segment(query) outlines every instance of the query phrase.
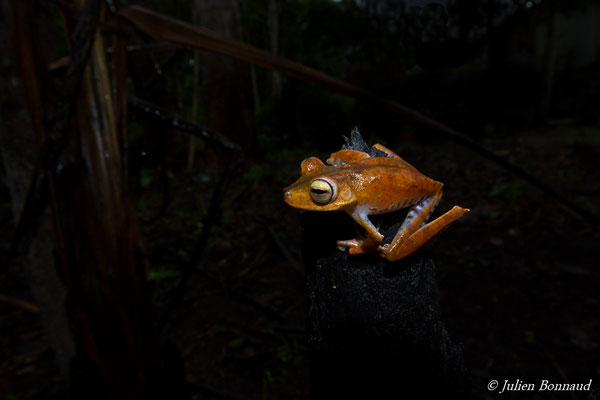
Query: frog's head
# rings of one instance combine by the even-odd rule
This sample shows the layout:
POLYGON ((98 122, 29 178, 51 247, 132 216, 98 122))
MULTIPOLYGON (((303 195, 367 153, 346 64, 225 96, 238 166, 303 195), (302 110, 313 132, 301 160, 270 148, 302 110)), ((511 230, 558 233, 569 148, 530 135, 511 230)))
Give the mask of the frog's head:
POLYGON ((332 211, 346 208, 355 202, 354 196, 350 187, 336 176, 334 168, 326 166, 322 161, 315 157, 311 157, 303 161, 301 165, 301 177, 291 185, 284 189, 284 201, 293 207, 301 209, 316 211, 332 211))

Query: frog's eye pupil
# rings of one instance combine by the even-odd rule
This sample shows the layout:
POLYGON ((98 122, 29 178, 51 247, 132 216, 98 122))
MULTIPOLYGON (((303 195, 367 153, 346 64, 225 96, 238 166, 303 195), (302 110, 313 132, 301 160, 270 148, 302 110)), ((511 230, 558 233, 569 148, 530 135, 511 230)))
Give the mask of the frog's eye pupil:
POLYGON ((310 185, 310 194, 313 201, 320 204, 325 204, 331 202, 335 197, 336 189, 335 184, 323 178, 319 178, 314 180, 310 185))

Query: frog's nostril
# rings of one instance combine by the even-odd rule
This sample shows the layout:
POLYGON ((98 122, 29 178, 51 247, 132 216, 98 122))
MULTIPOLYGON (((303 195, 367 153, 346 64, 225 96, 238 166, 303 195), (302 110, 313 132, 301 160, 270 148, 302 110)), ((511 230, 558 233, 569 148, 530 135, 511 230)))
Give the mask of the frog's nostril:
POLYGON ((290 191, 286 191, 284 194, 285 199, 286 198, 290 198, 291 197, 291 193, 290 191))

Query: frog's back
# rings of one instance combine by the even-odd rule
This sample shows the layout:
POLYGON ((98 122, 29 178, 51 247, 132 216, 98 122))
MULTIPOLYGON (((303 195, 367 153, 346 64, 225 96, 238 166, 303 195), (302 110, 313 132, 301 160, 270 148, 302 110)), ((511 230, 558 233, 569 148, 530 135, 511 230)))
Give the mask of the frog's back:
POLYGON ((398 161, 389 157, 375 157, 362 160, 358 163, 354 163, 352 167, 346 166, 339 166, 335 167, 337 178, 345 181, 353 188, 354 193, 369 203, 370 214, 384 213, 410 206, 427 197, 441 190, 442 184, 429 178, 407 163, 398 161))

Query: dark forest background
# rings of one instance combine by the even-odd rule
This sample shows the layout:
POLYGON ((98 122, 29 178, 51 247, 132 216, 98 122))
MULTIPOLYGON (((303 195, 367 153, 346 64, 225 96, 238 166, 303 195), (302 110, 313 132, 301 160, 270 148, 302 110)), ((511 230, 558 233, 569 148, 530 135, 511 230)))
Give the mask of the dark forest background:
POLYGON ((473 382, 473 399, 500 397, 486 388, 489 380, 568 383, 595 382, 591 393, 527 393, 531 399, 593 399, 600 391, 600 285, 599 260, 600 176, 600 2, 589 0, 444 0, 185 0, 11 0, 0 3, 0 399, 127 398, 258 399, 306 399, 309 395, 304 284, 299 213, 282 202, 282 189, 298 178, 300 162, 311 155, 325 160, 357 126, 369 144, 382 143, 430 177, 446 184, 438 213, 458 204, 472 211, 422 251, 435 261, 443 315, 451 337, 462 344, 473 382), (182 22, 211 30, 219 36, 202 36, 180 27, 182 22), (383 107, 386 99, 408 108, 383 107), (265 51, 254 53, 239 41, 265 51))

